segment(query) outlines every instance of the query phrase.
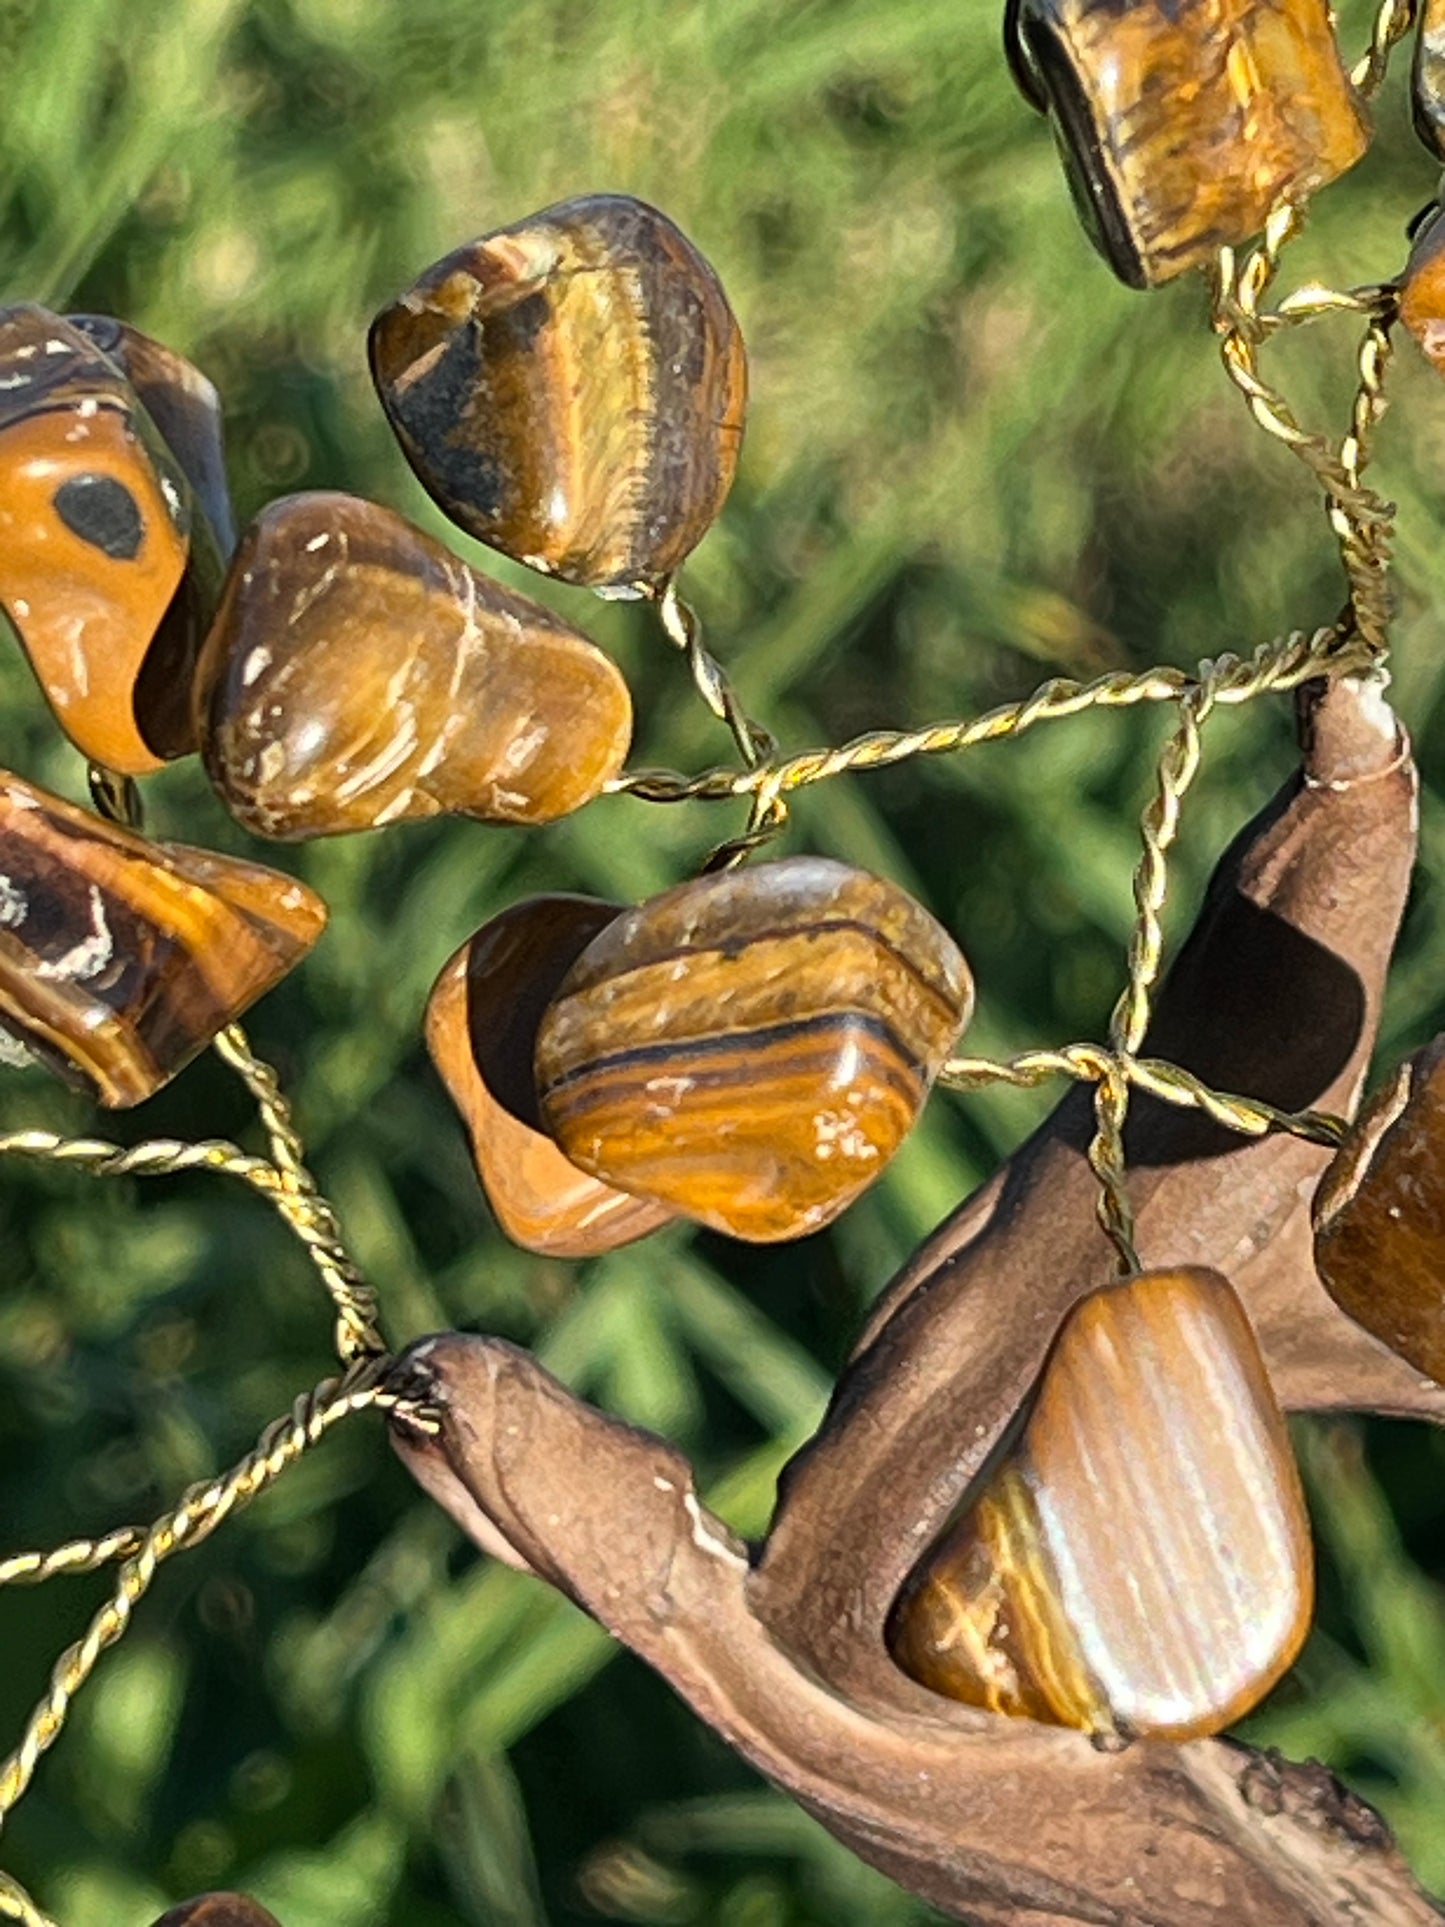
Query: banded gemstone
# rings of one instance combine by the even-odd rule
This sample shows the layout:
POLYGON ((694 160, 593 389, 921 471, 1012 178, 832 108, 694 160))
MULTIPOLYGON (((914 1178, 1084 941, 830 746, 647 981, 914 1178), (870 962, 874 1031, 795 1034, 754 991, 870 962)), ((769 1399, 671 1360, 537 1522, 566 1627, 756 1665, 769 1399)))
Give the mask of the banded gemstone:
POLYGON ((197 517, 184 471, 121 371, 84 328, 32 304, 0 310, 0 599, 61 727, 85 756, 123 774, 142 774, 195 747, 187 699, 195 652, 213 609, 221 575, 220 557, 204 517, 197 517))
POLYGON ((170 1910, 155 1923, 153 1927, 280 1927, 274 1916, 248 1896, 234 1893, 212 1892, 187 1901, 170 1910))
POLYGON ((1313 1563, 1308 1521, 1288 1436, 1249 1321, 1226 1278, 1202 1267, 1147 1272, 1092 1294, 1073 1309, 1050 1352, 1032 1404, 951 1525, 905 1586, 890 1618, 889 1645, 902 1669, 938 1693, 998 1712, 1099 1732, 1184 1739, 1219 1731, 1249 1710, 1288 1668, 1303 1641, 1313 1609, 1313 1563))
POLYGON ((1445 160, 1445 0, 1420 0, 1415 51, 1412 70, 1412 105, 1414 126, 1421 140, 1438 159, 1445 160))
POLYGON ((1445 213, 1437 209, 1418 227, 1400 287, 1399 312, 1401 321, 1436 370, 1445 375, 1445 213))
POLYGON ((192 494, 204 513, 222 560, 229 557, 235 546, 236 532, 226 472, 221 401, 215 386, 194 364, 166 345, 114 317, 76 313, 66 319, 83 332, 122 373, 187 478, 192 494))
POLYGON ((1259 233, 1275 204, 1308 196, 1360 160, 1370 140, 1363 107, 1342 66, 1327 0, 1018 0, 1010 31, 1010 55, 1030 97, 1048 99, 1077 203, 1091 237, 1123 281, 1140 288, 1162 283, 1259 233))
POLYGON ((1349 1316, 1423 1373, 1445 1384, 1445 1040, 1444 1036, 1406 1060, 1364 1108, 1325 1173, 1314 1199, 1315 1264, 1326 1290, 1349 1316))
POLYGON ((915 900, 893 883, 827 859, 802 856, 693 880, 615 918, 577 958, 538 1031, 537 1078, 544 1122, 570 1161, 606 1182, 737 1237, 762 1243, 795 1237, 828 1224, 881 1173, 908 1133, 973 1006, 971 973, 951 938, 915 900))
POLYGON ((410 464, 441 507, 471 535, 542 572, 596 588, 640 589, 670 574, 705 534, 729 493, 740 449, 746 396, 746 363, 741 334, 716 275, 682 232, 656 209, 625 195, 593 195, 563 202, 460 248, 431 268, 371 324, 369 357, 380 398, 410 464))
POLYGON ((242 825, 264 837, 299 840, 449 812, 512 823, 545 823, 589 802, 621 767, 631 739, 631 700, 621 673, 586 637, 540 605, 500 587, 392 511, 341 493, 311 493, 277 500, 258 517, 241 541, 197 673, 194 700, 205 765, 219 793, 242 825))
POLYGON ((432 1060, 469 1129, 477 1171, 500 1226, 513 1242, 544 1255, 575 1259, 596 1254, 642 1238, 674 1216, 670 1209, 614 1189, 570 1164, 542 1124, 535 1083, 536 1031, 543 1012, 578 955, 622 907, 581 896, 553 895, 527 899, 491 919, 460 948, 440 974, 427 1006, 426 1037, 432 1060))
POLYGON ((254 864, 180 845, 148 842, 8 773, 0 772, 0 1041, 44 1062, 106 1107, 128 1107, 153 1094, 292 967, 314 945, 326 922, 325 906, 305 885, 254 864))

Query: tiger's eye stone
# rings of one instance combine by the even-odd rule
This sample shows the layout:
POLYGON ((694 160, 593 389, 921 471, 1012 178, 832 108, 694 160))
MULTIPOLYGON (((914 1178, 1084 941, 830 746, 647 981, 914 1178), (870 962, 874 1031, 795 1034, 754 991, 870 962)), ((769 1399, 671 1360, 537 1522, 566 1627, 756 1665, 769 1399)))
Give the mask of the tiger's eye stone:
POLYGON ((1035 77, 1052 110, 1076 200, 1091 237, 1122 280, 1135 287, 1154 286, 1209 261, 1220 246, 1241 244, 1259 231, 1277 201, 1304 198, 1360 160, 1370 139, 1363 109, 1342 65, 1326 0, 1021 0, 1010 49, 1016 75, 1027 90, 1035 77))
POLYGON ((1445 0, 1420 0, 1416 45, 1412 70, 1412 109, 1415 129, 1421 140, 1438 159, 1445 160, 1445 0))
POLYGON ((1400 288, 1399 311, 1401 321, 1438 372, 1445 374, 1445 213, 1436 212, 1417 230, 1400 288))
POLYGON ((153 1927, 280 1927, 274 1916, 247 1895, 218 1892, 203 1895, 183 1903, 168 1912, 155 1923, 153 1927))
POLYGON ((615 1189, 571 1165, 544 1129, 535 1088, 534 1062, 538 1022, 568 970, 586 945, 622 911, 620 906, 578 896, 554 895, 525 900, 490 921, 461 947, 443 970, 428 1001, 426 1035, 430 1054, 471 1135, 476 1167, 498 1222, 514 1243, 546 1255, 580 1259, 646 1236, 676 1215, 665 1207, 615 1189))
POLYGON ((236 531, 226 472, 221 401, 215 386, 195 365, 171 348, 114 317, 77 313, 66 318, 86 334, 125 377, 188 480, 193 495, 205 515, 221 557, 228 558, 235 547, 236 531))
POLYGON ((1365 1107, 1323 1176, 1313 1204, 1316 1269, 1328 1292, 1348 1315, 1422 1372, 1445 1384, 1445 1037, 1405 1061, 1365 1107))
POLYGON ((545 1124, 570 1161, 607 1182, 747 1241, 767 1242, 800 1236, 832 1221, 882 1171, 912 1127, 933 1080, 972 1011, 972 981, 964 958, 933 917, 895 884, 825 858, 799 857, 696 879, 615 918, 588 946, 564 981, 538 1032, 537 1079, 545 1124))
POLYGON ((478 574, 439 543, 387 509, 342 494, 316 493, 283 498, 264 511, 243 537, 196 674, 196 711, 206 769, 234 816, 259 836, 299 840, 451 811, 513 824, 550 822, 591 800, 621 767, 630 742, 631 704, 626 682, 610 660, 558 616, 478 574))
POLYGON ((325 906, 299 882, 256 865, 176 844, 152 844, 8 773, 0 772, 0 1034, 109 1107, 133 1106, 156 1091, 292 967, 313 945, 326 923, 325 906))
POLYGON ((220 577, 219 556, 204 518, 196 515, 185 473, 120 370, 84 329, 31 304, 0 311, 0 598, 62 728, 84 755, 121 773, 142 774, 194 748, 188 698, 195 650, 213 607, 220 577))
POLYGON ((633 588, 669 575, 700 540, 722 507, 737 466, 746 396, 746 362, 740 331, 715 273, 678 228, 657 210, 627 196, 597 194, 561 203, 460 248, 430 269, 372 323, 369 356, 379 395, 409 462, 440 506, 470 534, 540 571, 591 587, 633 588))
POLYGON ((1303 1641, 1313 1609, 1313 1564, 1308 1520, 1288 1437, 1250 1323, 1225 1277, 1200 1267, 1145 1273, 1085 1298, 1068 1317, 1049 1355, 1031 1408, 900 1596, 888 1627, 891 1651, 906 1672, 941 1694, 994 1711, 1090 1730, 1183 1739, 1219 1731, 1251 1708, 1288 1668, 1303 1641))

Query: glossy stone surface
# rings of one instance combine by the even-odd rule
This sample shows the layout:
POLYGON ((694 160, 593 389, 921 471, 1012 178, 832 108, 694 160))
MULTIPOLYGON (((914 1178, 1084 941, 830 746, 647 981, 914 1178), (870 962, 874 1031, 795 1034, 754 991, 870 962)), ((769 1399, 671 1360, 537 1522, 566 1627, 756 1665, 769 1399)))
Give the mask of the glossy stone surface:
POLYGON ((181 1904, 168 1912, 155 1923, 153 1927, 280 1927, 274 1916, 248 1896, 232 1893, 217 1892, 200 1896, 181 1904))
POLYGON ((623 588, 657 580, 674 570, 715 520, 731 485, 741 443, 747 369, 740 331, 713 270, 676 226, 658 211, 627 196, 597 195, 566 201, 462 247, 432 267, 372 324, 369 355, 378 392, 407 458, 434 499, 469 533, 536 569, 582 585, 623 588))
POLYGON ((127 1107, 151 1095, 299 961, 320 935, 327 916, 320 898, 298 882, 256 865, 180 845, 150 843, 8 773, 0 772, 0 1045, 35 1056, 108 1107, 127 1107))
POLYGON ((1415 129, 1423 142, 1438 159, 1445 160, 1445 0, 1419 0, 1417 37, 1412 72, 1412 106, 1415 129))
POLYGON ((1327 1290, 1345 1312, 1420 1371, 1445 1384, 1445 1037, 1405 1061, 1365 1107, 1324 1175, 1314 1201, 1316 1269, 1327 1290))
POLYGON ((616 918, 582 953, 541 1023, 536 1068, 544 1120, 569 1160, 605 1181, 738 1237, 763 1242, 792 1238, 827 1224, 883 1170, 906 1136, 972 1008, 971 974, 952 940, 923 908, 893 883, 824 858, 797 857, 691 881, 616 918))
POLYGON ((1445 375, 1445 213, 1436 213, 1417 230, 1401 285, 1399 312, 1402 323, 1437 370, 1445 375))
POLYGON ((1060 1331, 1022 1425, 903 1592, 890 1621, 890 1647, 903 1669, 937 1692, 995 1711, 1089 1730, 1182 1739, 1220 1731, 1254 1705, 1290 1665, 1308 1629, 1314 1599, 1310 1531, 1288 1436, 1247 1317, 1223 1275, 1196 1267, 1146 1273, 1081 1300, 1060 1331))
POLYGON ((237 820, 259 835, 286 840, 331 834, 450 811, 513 824, 550 822, 592 799, 622 766, 631 738, 631 704, 625 680, 607 657, 556 615, 494 583, 392 511, 343 494, 315 493, 284 498, 263 511, 242 539, 196 676, 196 713, 207 771, 237 820))
POLYGON ((1136 287, 1156 285, 1209 260, 1220 246, 1242 244, 1259 232, 1277 201, 1306 196, 1354 165, 1369 143, 1362 107, 1342 66, 1326 0, 1021 0, 1010 54, 1028 92, 1048 97, 1081 214, 1099 248, 1123 280, 1136 287))
POLYGON ((223 421, 220 397, 213 383, 190 361, 171 348, 114 317, 76 313, 68 317, 119 368, 185 474, 193 494, 206 517, 221 557, 228 559, 235 545, 236 531, 225 466, 223 421))
POLYGON ((62 728, 84 755, 124 774, 142 774, 193 748, 188 696, 195 651, 213 609, 221 572, 219 556, 204 518, 197 515, 185 473, 120 370, 84 329, 32 304, 0 310, 0 598, 62 728))
POLYGON ((676 1215, 668 1208, 615 1189, 571 1165, 543 1127, 535 1086, 536 1031, 543 1013, 577 956, 621 910, 621 906, 579 896, 554 895, 527 899, 492 919, 459 949, 438 978, 427 1007, 426 1040, 434 1063, 470 1132, 477 1171, 500 1226, 515 1243, 548 1256, 575 1258, 593 1255, 642 1238, 676 1215))

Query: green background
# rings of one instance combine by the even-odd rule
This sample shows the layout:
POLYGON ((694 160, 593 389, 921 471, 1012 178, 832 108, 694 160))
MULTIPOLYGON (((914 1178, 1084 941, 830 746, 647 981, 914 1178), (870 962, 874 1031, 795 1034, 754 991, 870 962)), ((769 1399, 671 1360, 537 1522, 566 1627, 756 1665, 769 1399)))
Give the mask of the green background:
MULTIPOLYGON (((364 370, 365 323, 428 262, 470 236, 582 190, 629 190, 664 205, 719 268, 750 342, 753 406, 740 482, 684 580, 749 705, 793 748, 983 708, 1052 675, 1193 659, 1332 618, 1341 594, 1326 528, 1302 470, 1254 429, 1220 371, 1197 280, 1145 297, 1120 289, 1078 233, 1046 129, 1009 89, 993 0, 252 0, 0 0, 0 297, 116 312, 194 356, 222 388, 240 517, 280 492, 325 485, 372 495, 441 530, 388 435, 364 370)), ((641 1668, 542 1587, 473 1558, 398 1471, 375 1421, 351 1423, 215 1541, 167 1569, 4 1834, 0 1857, 68 1927, 141 1927, 174 1898, 218 1884, 250 1887, 291 1927, 580 1921, 886 1927, 924 1914, 756 1781, 641 1668)), ((510 1250, 490 1224, 458 1125, 420 1046, 420 1016, 435 971, 487 914, 541 888, 636 898, 680 880, 741 820, 737 809, 607 800, 545 833, 423 824, 279 853, 246 844, 192 765, 147 786, 159 831, 292 865, 327 896, 333 921, 315 956, 254 1015, 397 1342, 454 1323, 518 1337, 588 1396, 681 1442, 718 1506, 745 1531, 765 1525, 777 1466, 810 1430, 861 1309, 919 1237, 1020 1137, 1045 1096, 938 1097, 886 1179, 828 1236, 766 1252, 675 1231, 585 1267, 510 1250)), ((330 1317, 303 1260, 264 1206, 221 1178, 109 1184, 12 1162, 0 1175, 0 1545, 18 1549, 154 1514, 187 1483, 225 1465, 329 1366, 330 1317)), ((1051 726, 1023 743, 830 785, 801 799, 785 848, 843 855, 904 882, 960 937, 982 988, 971 1048, 995 1052, 1101 1034, 1121 973, 1135 832, 1164 718, 1138 713, 1051 726)), ((1392 1818, 1424 1879, 1445 1888, 1445 1620, 1441 1444, 1418 1428, 1340 1423, 1299 1431, 1324 1558, 1321 1626, 1250 1734, 1330 1761, 1392 1818)), ((1405 343, 1377 475, 1401 508, 1397 695, 1425 765, 1424 858, 1387 1014, 1386 1059, 1438 1029, 1444 762, 1438 537, 1445 392, 1405 343)), ((1398 270, 1406 220, 1434 189, 1394 75, 1369 161, 1320 201, 1297 271, 1349 285, 1398 270)), ((729 748, 646 615, 527 581, 619 655, 639 702, 637 759, 700 769, 729 748)), ((1176 933, 1216 851, 1291 765, 1288 704, 1217 717, 1178 853, 1176 933)), ((0 1595, 0 1746, 12 1743, 55 1655, 103 1596, 94 1577, 0 1595)), ((3 760, 76 798, 84 776, 11 645, 0 652, 3 760)), ((255 1137, 239 1088, 207 1061, 114 1132, 255 1137)), ((1274 360, 1307 420, 1341 426, 1349 403, 1352 325, 1322 323, 1274 360)), ((0 1076, 0 1127, 94 1128, 89 1109, 38 1075, 0 1076)), ((1343 31, 1357 50, 1368 16, 1351 7, 1343 31)))

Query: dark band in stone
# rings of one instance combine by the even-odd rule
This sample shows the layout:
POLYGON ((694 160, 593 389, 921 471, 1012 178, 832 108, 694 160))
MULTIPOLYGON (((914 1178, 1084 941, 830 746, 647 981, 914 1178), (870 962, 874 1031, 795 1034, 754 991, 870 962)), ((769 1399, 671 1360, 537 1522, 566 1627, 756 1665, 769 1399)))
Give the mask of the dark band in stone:
POLYGON ((145 536, 145 520, 135 497, 125 485, 113 477, 101 474, 85 474, 68 478, 52 497, 57 514, 70 531, 114 560, 130 561, 138 554, 145 536))

